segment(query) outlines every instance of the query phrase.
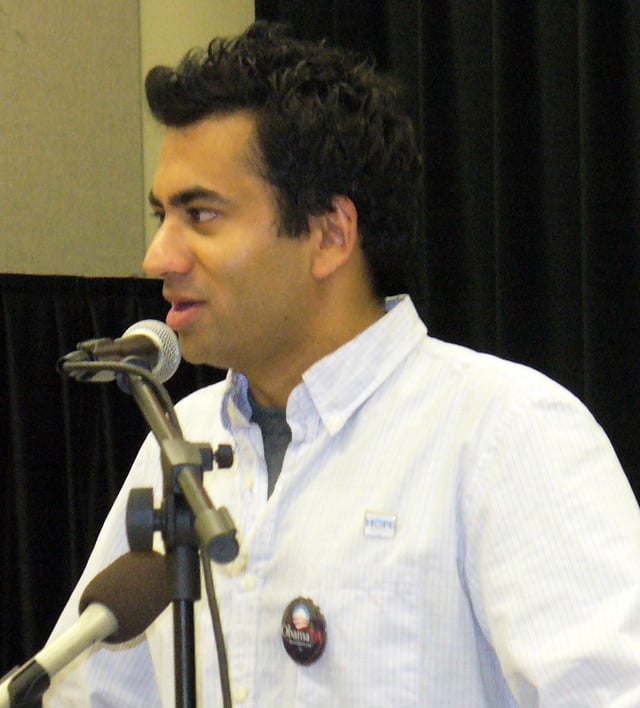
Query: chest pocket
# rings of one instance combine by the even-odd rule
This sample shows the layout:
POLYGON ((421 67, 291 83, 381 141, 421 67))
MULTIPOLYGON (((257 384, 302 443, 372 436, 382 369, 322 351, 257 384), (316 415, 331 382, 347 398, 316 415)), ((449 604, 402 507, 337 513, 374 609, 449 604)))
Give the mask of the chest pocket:
POLYGON ((295 706, 342 707, 348 706, 405 706, 418 705, 418 673, 422 615, 419 599, 421 590, 416 569, 411 567, 395 568, 361 565, 317 564, 307 586, 308 594, 319 606, 325 616, 327 631, 327 645, 324 653, 315 664, 297 667, 295 706))

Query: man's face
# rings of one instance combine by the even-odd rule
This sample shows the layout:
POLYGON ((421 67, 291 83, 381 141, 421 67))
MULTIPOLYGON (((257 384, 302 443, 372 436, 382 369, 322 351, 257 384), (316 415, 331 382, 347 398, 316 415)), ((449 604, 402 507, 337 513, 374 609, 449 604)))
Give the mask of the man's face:
POLYGON ((163 295, 171 304, 166 323, 178 333, 184 358, 194 363, 205 363, 222 368, 232 367, 250 376, 267 374, 270 367, 287 367, 308 338, 310 272, 308 239, 278 236, 278 215, 273 189, 257 173, 251 162, 254 121, 250 115, 238 113, 221 117, 209 118, 184 128, 167 130, 150 198, 161 224, 142 264, 148 276, 164 279, 163 295))

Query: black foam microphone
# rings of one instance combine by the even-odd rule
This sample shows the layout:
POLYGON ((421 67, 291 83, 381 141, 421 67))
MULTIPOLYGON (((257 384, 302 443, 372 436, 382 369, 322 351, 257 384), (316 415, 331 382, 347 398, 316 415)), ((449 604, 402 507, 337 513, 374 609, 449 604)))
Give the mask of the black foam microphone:
POLYGON ((88 585, 79 602, 80 615, 77 621, 61 635, 48 644, 29 661, 10 675, 0 687, 0 708, 34 705, 48 688, 52 677, 95 642, 120 643, 130 640, 142 633, 156 619, 169 603, 166 587, 165 557, 156 552, 129 552, 119 558, 101 572, 88 585))
MULTIPOLYGON (((130 326, 121 337, 114 339, 102 338, 87 340, 77 344, 77 350, 61 358, 57 364, 59 372, 74 376, 73 367, 64 368, 66 364, 85 361, 106 362, 118 362, 124 360, 132 360, 147 368, 162 383, 168 380, 176 372, 181 360, 180 348, 176 334, 164 323, 157 320, 147 319, 130 326)), ((114 372, 106 370, 89 375, 82 371, 77 375, 80 379, 100 382, 111 381, 116 377, 114 372)))

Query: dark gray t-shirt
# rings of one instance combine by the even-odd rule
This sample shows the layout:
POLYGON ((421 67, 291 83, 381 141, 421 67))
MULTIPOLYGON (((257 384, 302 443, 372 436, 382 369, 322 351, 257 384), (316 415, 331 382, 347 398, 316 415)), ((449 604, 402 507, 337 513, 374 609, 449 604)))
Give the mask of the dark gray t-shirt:
POLYGON ((263 406, 257 403, 249 391, 248 397, 252 410, 251 420, 259 426, 262 434, 265 457, 268 473, 268 496, 271 495, 280 472, 287 447, 291 439, 291 429, 286 421, 286 409, 263 406))

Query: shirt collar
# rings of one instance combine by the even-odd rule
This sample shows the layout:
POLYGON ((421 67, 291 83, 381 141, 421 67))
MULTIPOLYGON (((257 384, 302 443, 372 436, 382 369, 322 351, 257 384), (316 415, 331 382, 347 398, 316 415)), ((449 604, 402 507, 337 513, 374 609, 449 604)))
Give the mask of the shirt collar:
MULTIPOLYGON (((292 411, 308 408, 308 401, 312 404, 326 429, 333 435, 343 426, 350 417, 395 370, 425 336, 427 331, 408 295, 401 295, 385 299, 385 315, 350 341, 312 365, 303 375, 303 380, 292 392, 288 405, 288 418, 293 415, 292 411)), ((227 377, 227 388, 222 408, 223 421, 226 427, 241 424, 247 425, 251 418, 251 408, 248 399, 248 384, 245 375, 229 370, 227 377)))
POLYGON ((420 319, 410 298, 406 294, 385 299, 386 314, 357 336, 335 351, 315 363, 303 376, 303 382, 298 388, 305 386, 324 425, 333 436, 359 407, 373 394, 426 335, 426 327, 420 319))

